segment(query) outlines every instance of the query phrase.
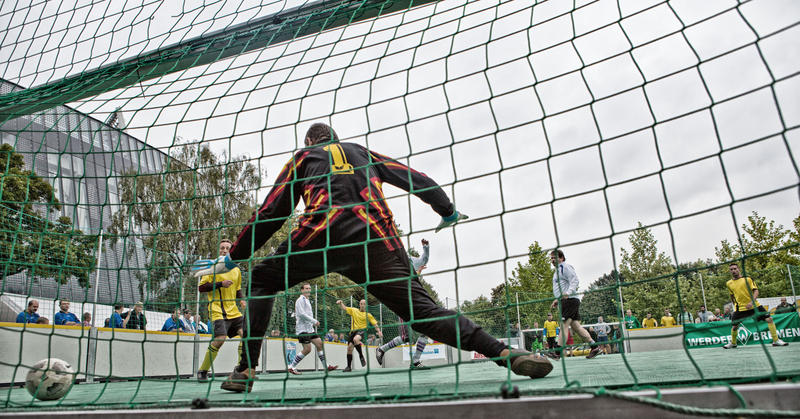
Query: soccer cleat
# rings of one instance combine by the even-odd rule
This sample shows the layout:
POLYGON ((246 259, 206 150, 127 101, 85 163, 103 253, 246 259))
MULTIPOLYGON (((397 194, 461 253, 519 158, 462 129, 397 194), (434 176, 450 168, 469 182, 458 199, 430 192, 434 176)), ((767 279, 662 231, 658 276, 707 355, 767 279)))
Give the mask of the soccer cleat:
POLYGON ((301 375, 301 371, 300 373, 296 368, 290 367, 288 368, 288 372, 294 375, 301 375))
POLYGON ((557 361, 560 360, 561 356, 556 352, 551 351, 543 353, 546 354, 544 355, 552 359, 557 361))
POLYGON ((591 359, 597 356, 601 352, 601 348, 598 346, 593 348, 592 348, 590 352, 586 356, 587 359, 591 359))
POLYGON ((251 392, 255 378, 251 378, 246 373, 240 372, 234 370, 225 381, 221 384, 221 388, 228 391, 239 392, 245 392, 243 391, 251 392))
POLYGON ((383 365, 383 363, 384 351, 380 348, 379 347, 376 351, 376 358, 379 365, 383 365))
POLYGON ((366 366, 366 361, 364 357, 362 357, 364 356, 360 357, 360 361, 363 368, 364 367, 366 366))
POLYGON ((328 371, 333 371, 337 369, 339 367, 336 365, 328 365, 327 368, 328 371))
POLYGON ((351 372, 352 370, 350 366, 346 367, 343 371, 342 369, 342 372, 347 373, 347 372, 351 372))
POLYGON ((728 343, 721 348, 726 349, 734 349, 738 346, 737 345, 730 343, 728 343))
POLYGON ((428 369, 428 367, 424 365, 423 365, 421 361, 417 361, 412 363, 412 367, 415 369, 428 369))
POLYGON ((531 378, 541 378, 546 376, 552 371, 553 366, 547 358, 538 354, 534 354, 519 350, 512 349, 512 357, 509 361, 511 362, 511 369, 516 375, 527 376, 531 378))
POLYGON ((788 343, 785 342, 780 339, 779 339, 771 344, 773 345, 771 346, 788 346, 788 343))
POLYGON ((197 373, 197 378, 198 382, 206 382, 209 380, 208 375, 208 371, 204 370, 198 370, 197 373))

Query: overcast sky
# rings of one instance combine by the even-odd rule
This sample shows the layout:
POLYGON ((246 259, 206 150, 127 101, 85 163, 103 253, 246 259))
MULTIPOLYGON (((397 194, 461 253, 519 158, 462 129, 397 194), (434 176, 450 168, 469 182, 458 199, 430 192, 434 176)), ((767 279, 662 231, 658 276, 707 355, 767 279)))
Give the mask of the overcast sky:
MULTIPOLYGON (((759 0, 739 5, 734 1, 581 1, 572 13, 573 1, 512 1, 447 1, 329 31, 146 82, 69 105, 102 119, 119 106, 128 122, 127 132, 155 147, 168 148, 177 138, 205 141, 215 149, 249 156, 267 175, 258 196, 263 197, 281 167, 302 142, 303 133, 315 120, 331 123, 343 141, 353 141, 405 161, 438 181, 470 221, 434 235, 439 217, 422 202, 386 185, 396 219, 415 248, 423 236, 432 242, 427 278, 443 298, 473 299, 503 282, 534 240, 546 248, 561 247, 576 268, 583 288, 619 263, 619 247, 627 247, 628 233, 639 221, 652 227, 661 249, 682 263, 712 257, 721 239, 737 240, 737 228, 753 210, 788 227, 800 213, 797 163, 800 146, 800 1, 759 0)), ((181 9, 182 2, 87 1, 37 3, 30 7, 3 1, 0 10, 0 77, 25 86, 35 86, 297 5, 303 2, 217 1, 181 9)))

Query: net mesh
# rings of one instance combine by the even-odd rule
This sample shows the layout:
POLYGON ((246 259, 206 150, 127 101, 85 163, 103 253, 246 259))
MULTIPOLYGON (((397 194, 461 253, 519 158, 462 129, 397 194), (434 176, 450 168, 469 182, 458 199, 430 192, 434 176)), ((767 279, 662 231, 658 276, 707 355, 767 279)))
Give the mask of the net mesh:
MULTIPOLYGON (((7 358, 2 361, 5 408, 187 405, 192 397, 257 405, 483 395, 504 383, 518 385, 525 394, 563 393, 585 388, 796 379, 800 359, 771 346, 767 323, 754 321, 739 329, 739 340, 759 363, 727 376, 701 346, 720 346, 729 340, 729 263, 733 261, 758 284, 763 305, 773 311, 783 296, 794 302, 800 232, 797 153, 800 85, 797 45, 800 11, 795 4, 760 1, 704 3, 686 1, 398 2, 218 2, 194 8, 144 0, 138 2, 4 3, 0 6, 0 136, 3 167, 0 245, 3 280, 0 299, 7 358), (187 309, 195 326, 212 328, 207 302, 187 268, 194 260, 216 256, 221 238, 235 238, 272 186, 269 181, 302 145, 310 123, 330 122, 344 142, 357 142, 429 174, 470 220, 434 235, 440 217, 413 195, 386 184, 384 192, 407 246, 420 252, 419 239, 431 240, 432 256, 423 278, 434 299, 512 346, 567 356, 546 379, 521 381, 507 370, 473 360, 476 354, 449 347, 427 358, 434 371, 413 371, 409 358, 383 369, 373 359, 376 347, 400 335, 401 319, 360 285, 331 272, 313 281, 313 305, 321 335, 332 330, 332 346, 350 331, 350 319, 335 302, 356 306, 363 297, 383 332, 367 330, 368 365, 356 379, 341 380, 321 371, 303 377, 313 390, 297 389, 296 378, 283 372, 262 376, 252 396, 221 394, 217 387, 188 380, 202 363, 210 335, 157 334, 174 310, 187 309), (548 345, 547 313, 559 321, 562 305, 553 308, 551 249, 562 249, 580 274, 583 299, 579 313, 593 340, 608 338, 607 357, 593 365, 577 358, 591 349, 580 335, 555 350, 548 345), (75 386, 66 398, 44 404, 14 386, 37 359, 54 356, 68 359, 88 383, 75 386), (54 320, 63 299, 92 328, 11 324, 34 298, 41 314, 54 320), (143 333, 101 328, 119 304, 127 314, 140 301, 147 321, 143 333), (685 368, 671 377, 660 376, 647 361, 661 356, 666 364, 679 357, 685 368), (648 311, 659 325, 683 327, 640 330, 648 311), (697 311, 702 304, 723 322, 713 323, 697 311), (610 379, 614 368, 627 370, 624 378, 610 379), (277 391, 256 395, 259 386, 277 391)), ((294 306, 299 286, 276 295, 265 352, 282 355, 259 368, 284 371, 297 351, 294 306)), ((242 289, 248 299, 250 268, 277 249, 298 221, 296 214, 244 265, 242 289)), ((780 338, 790 342, 800 335, 796 310, 774 315, 780 338)), ((220 350, 235 352, 235 339, 220 350)))

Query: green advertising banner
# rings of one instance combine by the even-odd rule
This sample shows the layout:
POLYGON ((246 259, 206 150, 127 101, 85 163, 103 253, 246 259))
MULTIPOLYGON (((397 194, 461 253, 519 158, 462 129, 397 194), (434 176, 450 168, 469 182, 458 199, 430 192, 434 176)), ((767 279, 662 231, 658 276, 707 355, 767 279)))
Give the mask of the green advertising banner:
MULTIPOLYGON (((731 321, 719 321, 684 325, 685 339, 687 348, 721 346, 731 341, 731 321)), ((737 345, 749 345, 760 344, 762 340, 767 344, 771 344, 772 340, 766 321, 755 322, 755 318, 750 318, 740 324, 738 331, 737 345)), ((772 314, 778 332, 779 338, 787 342, 800 342, 800 317, 796 311, 792 313, 772 314)))

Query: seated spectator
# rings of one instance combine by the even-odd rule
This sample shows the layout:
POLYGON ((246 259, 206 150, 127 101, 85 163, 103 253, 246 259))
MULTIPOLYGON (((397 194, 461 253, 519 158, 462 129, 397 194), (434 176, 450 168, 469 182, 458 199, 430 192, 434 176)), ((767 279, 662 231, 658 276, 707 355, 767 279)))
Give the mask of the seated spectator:
POLYGON ((669 309, 665 309, 664 311, 665 313, 663 317, 662 315, 661 322, 661 326, 664 327, 671 327, 676 325, 677 323, 675 319, 671 314, 669 309))
POLYGON ((702 323, 709 322, 712 315, 711 312, 707 311, 705 306, 701 305, 699 310, 696 316, 700 319, 700 323, 702 323))
POLYGON ((182 324, 181 325, 180 314, 180 309, 176 307, 173 311, 171 316, 167 319, 162 327, 161 331, 171 332, 172 331, 181 331, 186 332, 182 324))
POLYGON ((183 317, 180 318, 180 322, 182 330, 187 333, 197 333, 196 329, 192 320, 192 311, 188 309, 183 309, 183 317))
POLYGON ((123 320, 122 316, 123 304, 114 304, 114 313, 110 316, 109 327, 114 328, 125 328, 129 318, 127 317, 123 320))
POLYGON ((724 320, 728 320, 728 321, 732 320, 732 315, 731 306, 730 304, 726 304, 724 307, 724 312, 722 318, 724 320))
POLYGON ((104 320, 104 327, 109 328, 110 326, 110 319, 111 321, 110 317, 104 320))
POLYGON ((277 329, 273 329, 271 333, 271 337, 280 337, 281 335, 279 330, 277 329))
POLYGON ((643 327, 646 328, 653 328, 658 327, 658 323, 657 323, 656 319, 653 318, 651 313, 647 312, 646 317, 642 323, 643 327))
POLYGON ((326 335, 325 336, 325 341, 328 342, 335 342, 337 338, 334 329, 330 329, 326 335))
POLYGON ((86 311, 83 315, 83 319, 82 324, 83 327, 92 327, 92 318, 91 313, 87 312, 86 311))
POLYGON ((338 341, 342 343, 347 343, 347 338, 345 334, 344 333, 340 333, 339 335, 339 339, 338 341))
POLYGON ((145 330, 146 323, 146 319, 143 310, 143 303, 140 301, 135 304, 133 309, 125 313, 122 318, 128 318, 128 322, 125 327, 129 329, 141 330, 145 330))
POLYGON ((59 304, 60 310, 59 312, 55 314, 54 321, 54 325, 62 325, 75 326, 81 324, 79 320, 75 314, 69 312, 70 305, 70 301, 66 299, 62 299, 59 304))
POLYGON ((40 324, 47 325, 49 324, 49 319, 45 317, 39 317, 36 322, 36 324, 40 324))
POLYGON ((685 306, 681 314, 680 318, 681 324, 691 324, 693 321, 691 313, 690 314, 688 310, 685 306))
POLYGON ((20 312, 16 319, 16 323, 37 323, 40 316, 37 312, 39 307, 39 302, 36 300, 29 300, 27 307, 24 311, 20 312))
POLYGON ((209 330, 204 322, 197 322, 196 319, 193 323, 193 325, 196 331, 201 334, 205 334, 209 333, 209 330))
POLYGON ((714 319, 710 321, 720 321, 722 320, 722 316, 721 312, 719 308, 718 308, 714 310, 714 319))
POLYGON ((781 298, 781 302, 780 304, 776 306, 775 313, 777 314, 794 312, 798 311, 795 304, 788 304, 786 296, 781 298))
POLYGON ((374 334, 370 334, 367 339, 367 345, 370 346, 374 346, 375 344, 375 336, 374 334))

